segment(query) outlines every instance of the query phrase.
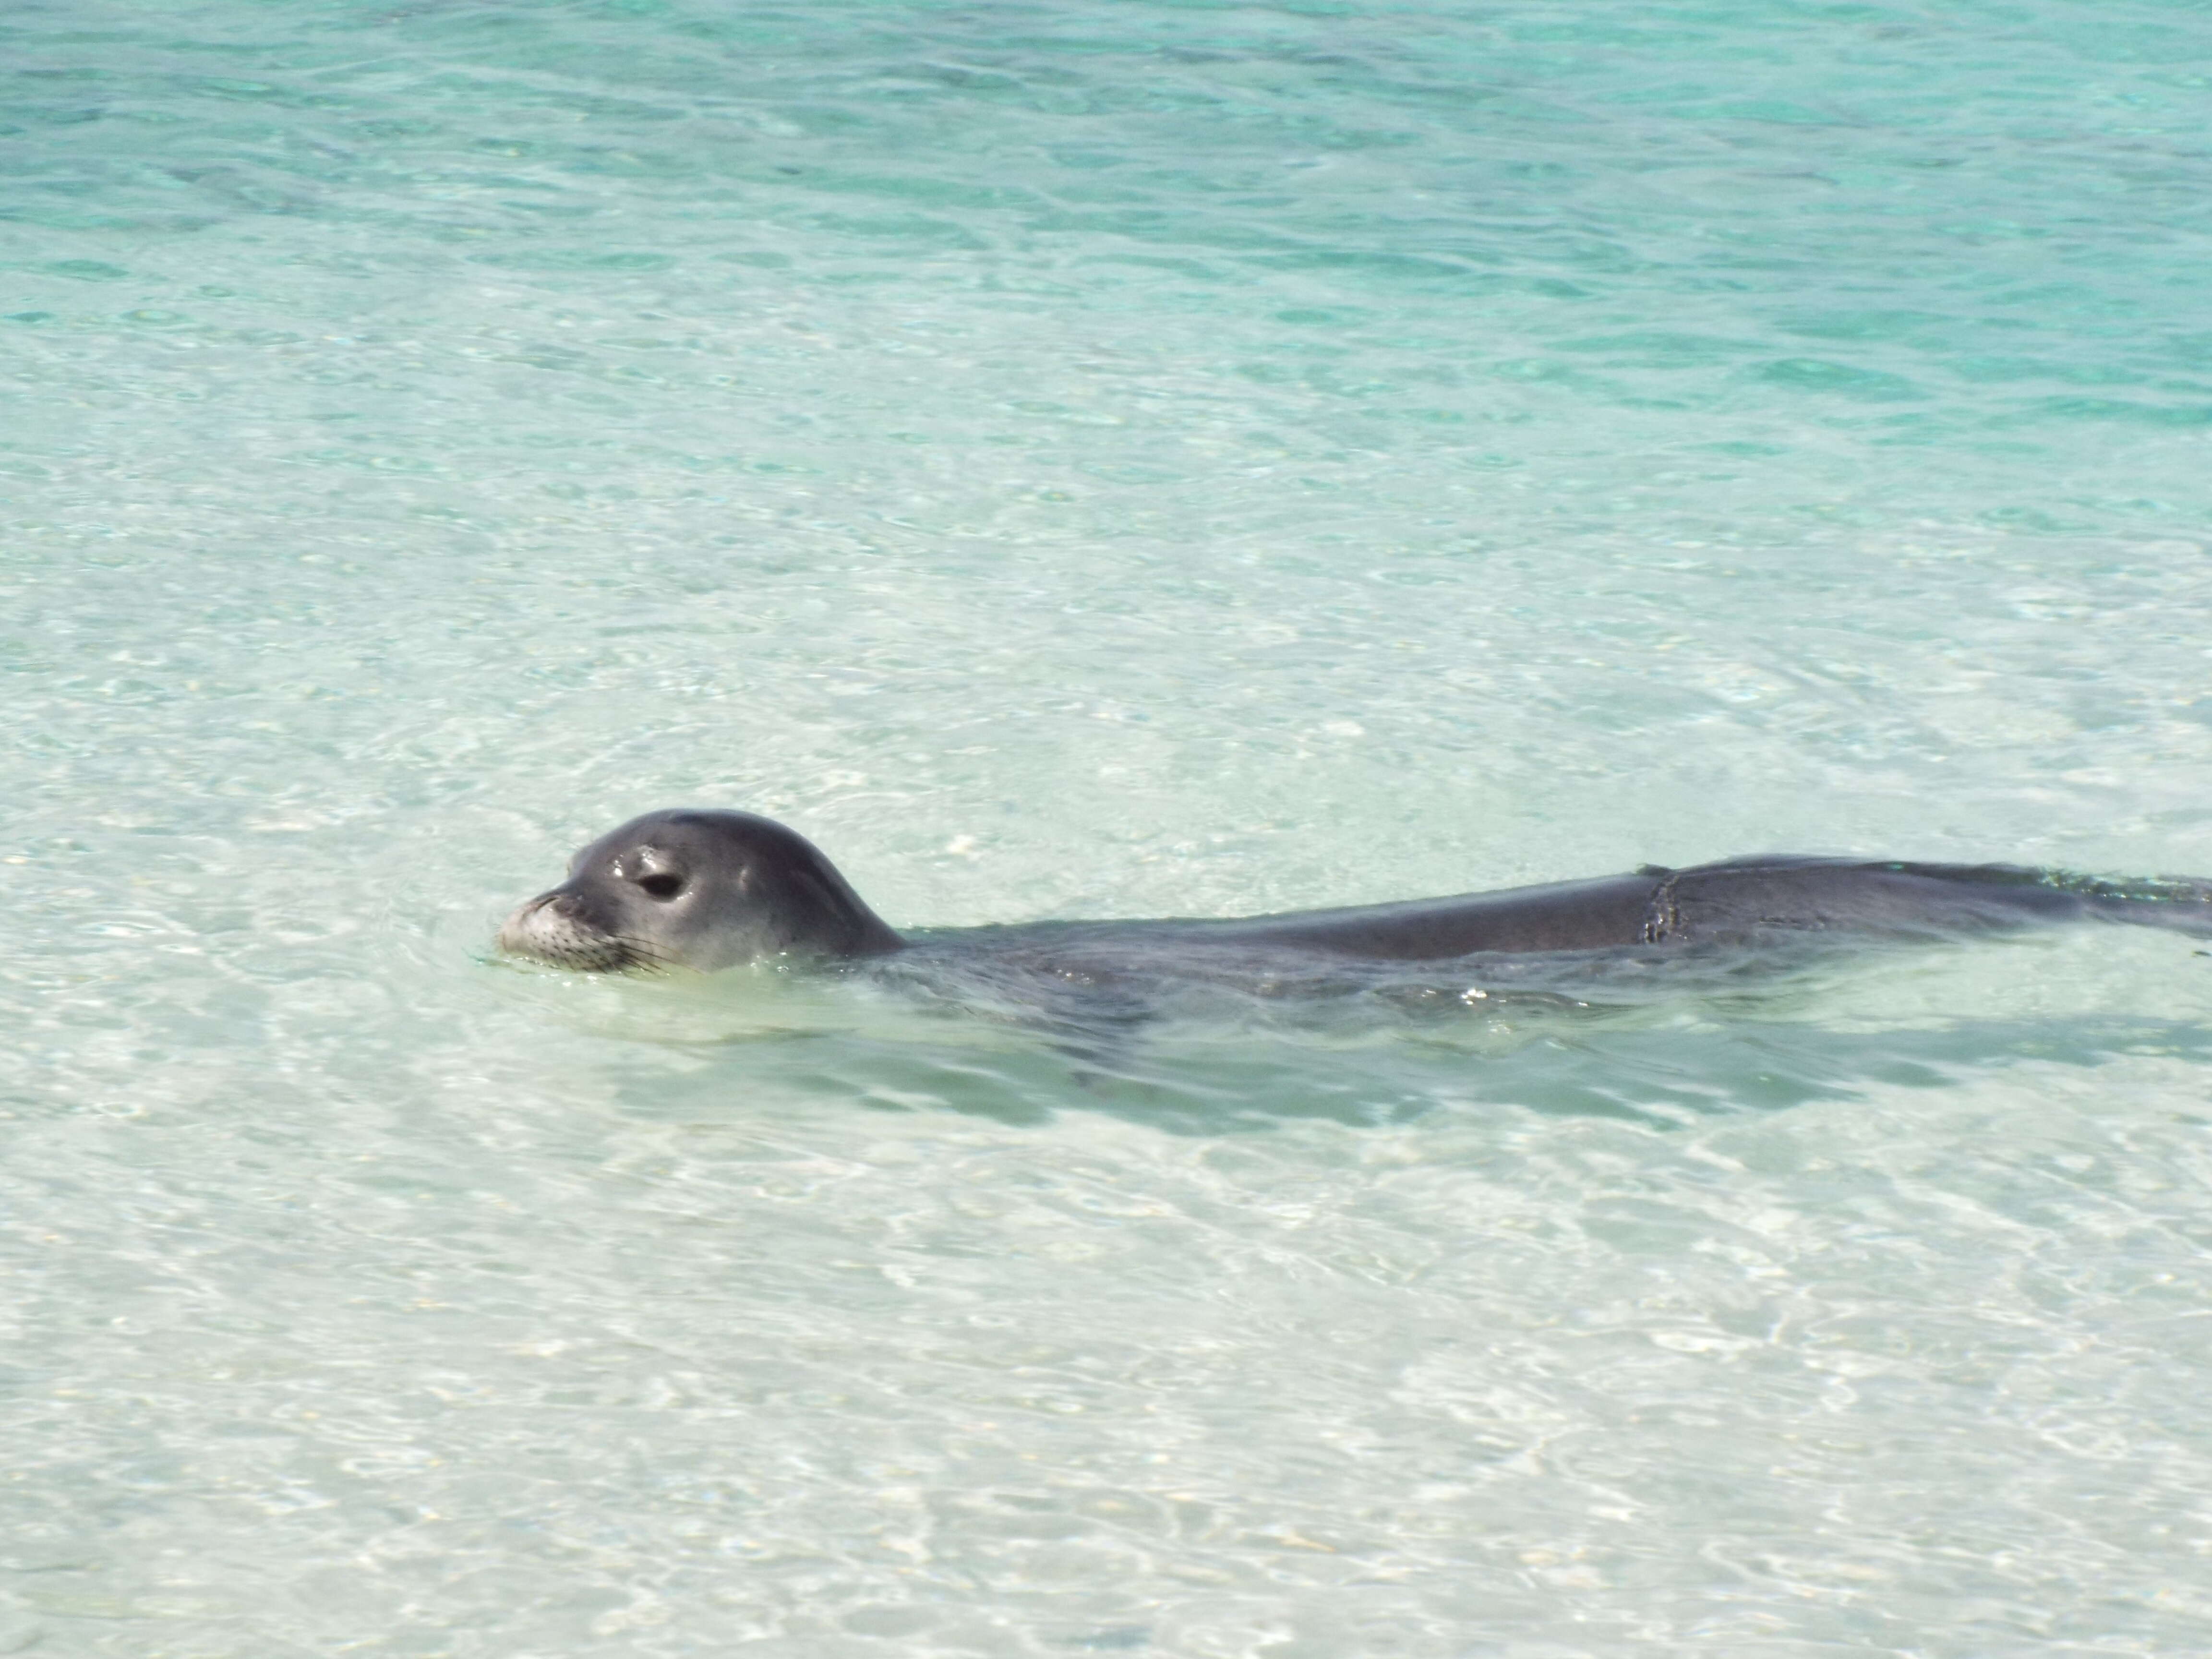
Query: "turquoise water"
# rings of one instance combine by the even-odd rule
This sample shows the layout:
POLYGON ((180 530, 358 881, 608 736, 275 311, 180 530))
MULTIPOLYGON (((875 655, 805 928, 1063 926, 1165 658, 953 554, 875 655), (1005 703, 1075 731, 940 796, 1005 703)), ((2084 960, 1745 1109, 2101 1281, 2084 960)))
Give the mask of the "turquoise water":
POLYGON ((584 839, 658 805, 744 805, 799 826, 895 925, 1256 911, 1449 892, 1772 849, 2212 874, 2212 24, 2201 3, 1466 5, 447 3, 70 2, 0 19, 6 951, 0 957, 0 1652, 108 1656, 1414 1655, 2182 1654, 2212 1647, 2212 963, 2185 939, 2113 928, 1873 957, 1595 1008, 1421 1016, 1194 1013, 1097 1078, 1004 1023, 774 975, 615 985, 501 968, 489 933, 584 839))

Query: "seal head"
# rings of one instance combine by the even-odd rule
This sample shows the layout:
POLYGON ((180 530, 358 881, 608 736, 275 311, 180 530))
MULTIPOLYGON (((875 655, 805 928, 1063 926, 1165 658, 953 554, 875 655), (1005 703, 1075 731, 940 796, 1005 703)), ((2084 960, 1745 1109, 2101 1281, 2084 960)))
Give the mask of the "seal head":
POLYGON ((520 905, 499 931, 500 950, 566 969, 606 972, 679 967, 710 971, 775 957, 843 957, 878 955, 900 949, 903 941, 868 908, 822 853, 797 832, 763 817, 732 811, 676 809, 652 812, 622 825, 574 854, 566 882, 520 905))

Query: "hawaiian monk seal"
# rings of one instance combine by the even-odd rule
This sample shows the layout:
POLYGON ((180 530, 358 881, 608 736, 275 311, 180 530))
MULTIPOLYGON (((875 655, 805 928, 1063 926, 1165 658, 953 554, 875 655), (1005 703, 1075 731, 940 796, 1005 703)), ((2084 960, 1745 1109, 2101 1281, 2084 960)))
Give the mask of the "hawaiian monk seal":
POLYGON ((682 967, 705 972, 771 958, 857 963, 896 954, 1047 979, 1055 988, 1110 983, 1133 992, 1163 977, 1256 982, 1263 991, 1343 981, 1334 970, 1542 952, 1655 958, 1698 946, 1750 945, 1778 939, 1948 937, 2078 920, 2115 920, 2212 938, 2212 883, 2187 878, 2114 882, 2007 865, 1950 865, 1776 855, 1437 899, 1235 919, 1054 922, 930 931, 907 939, 883 922, 814 845, 780 823, 738 811, 677 809, 650 812, 614 830, 574 855, 567 881, 519 907, 499 932, 501 951, 562 967, 599 972, 682 967))

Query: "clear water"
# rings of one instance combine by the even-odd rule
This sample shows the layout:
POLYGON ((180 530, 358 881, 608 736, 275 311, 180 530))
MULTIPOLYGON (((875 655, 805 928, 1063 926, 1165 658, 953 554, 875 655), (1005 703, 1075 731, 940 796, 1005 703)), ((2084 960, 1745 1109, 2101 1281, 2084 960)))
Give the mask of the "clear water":
POLYGON ((591 834, 656 805, 742 805, 798 824, 896 924, 1253 911, 1449 892, 1772 848, 2212 874, 2212 24, 2196 3, 1013 4, 24 0, 0 20, 0 491, 5 491, 4 975, 0 1034, 0 1652, 98 1656, 1435 1655, 2185 1654, 2212 1642, 2212 963, 2185 939, 2111 929, 1877 957, 1601 1012, 1182 1021, 1103 1079, 1005 1024, 768 975, 624 986, 514 972, 486 959, 491 927, 591 834))

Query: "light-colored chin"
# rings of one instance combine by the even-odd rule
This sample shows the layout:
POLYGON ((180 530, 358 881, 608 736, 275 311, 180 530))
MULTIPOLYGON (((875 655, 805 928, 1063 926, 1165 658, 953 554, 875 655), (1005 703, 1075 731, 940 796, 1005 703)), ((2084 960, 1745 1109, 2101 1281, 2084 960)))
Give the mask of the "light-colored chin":
POLYGON ((495 939, 496 948, 501 952, 573 970, 592 972, 611 971, 634 966, 631 953, 617 942, 579 926, 573 919, 536 898, 520 906, 503 923, 495 939))

